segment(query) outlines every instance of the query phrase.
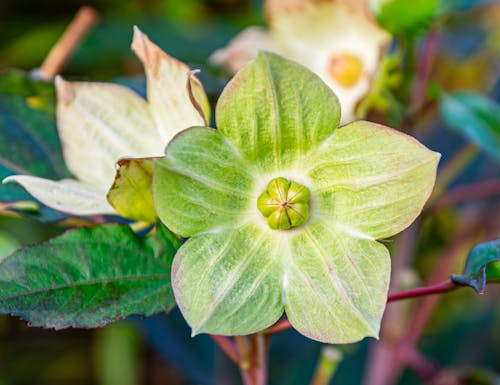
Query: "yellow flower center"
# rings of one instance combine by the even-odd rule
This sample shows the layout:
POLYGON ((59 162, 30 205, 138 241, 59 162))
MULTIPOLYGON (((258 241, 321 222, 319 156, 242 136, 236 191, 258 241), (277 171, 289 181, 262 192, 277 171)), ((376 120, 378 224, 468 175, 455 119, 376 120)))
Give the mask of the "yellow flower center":
POLYGON ((328 62, 328 75, 339 84, 345 87, 351 87, 355 85, 361 77, 363 70, 363 63, 359 56, 349 53, 343 53, 341 54, 333 55, 328 62))

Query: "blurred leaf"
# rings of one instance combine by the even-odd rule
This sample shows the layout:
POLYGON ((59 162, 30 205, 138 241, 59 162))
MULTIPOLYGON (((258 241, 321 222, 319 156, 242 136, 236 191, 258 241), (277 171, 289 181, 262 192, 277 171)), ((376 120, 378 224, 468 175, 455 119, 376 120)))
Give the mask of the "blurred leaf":
POLYGON ((492 241, 481 243, 475 246, 471 251, 468 256, 462 275, 454 275, 451 277, 453 282, 462 285, 470 286, 479 294, 483 293, 486 283, 492 281, 500 280, 500 238, 492 241))
POLYGON ((27 97, 32 96, 40 96, 45 95, 55 97, 55 89, 53 84, 48 82, 43 81, 32 78, 27 72, 15 69, 0 70, 0 94, 15 94, 27 97))
POLYGON ((97 335, 96 356, 96 364, 98 383, 100 385, 135 385, 139 384, 140 364, 140 348, 139 344, 140 340, 137 329, 131 324, 126 322, 107 326, 99 331, 97 335))
POLYGON ((179 241, 162 226, 154 237, 143 238, 133 233, 127 225, 109 225, 74 230, 36 246, 25 248, 4 259, 0 266, 0 312, 21 316, 32 325, 58 329, 70 327, 98 327, 134 314, 145 316, 168 310, 175 304, 170 281, 170 269, 172 258, 179 245, 179 241))
POLYGON ((55 44, 67 25, 67 20, 62 21, 46 23, 43 26, 41 22, 32 24, 29 28, 24 28, 22 33, 0 49, 0 67, 11 66, 27 68, 33 68, 39 66, 48 53, 51 47, 55 44))
POLYGON ((473 7, 489 4, 493 4, 499 0, 447 0, 442 2, 441 6, 449 12, 454 11, 463 11, 473 7))
MULTIPOLYGON (((9 175, 20 174, 33 175, 53 179, 59 179, 70 176, 65 166, 55 122, 42 112, 31 107, 27 104, 23 97, 16 95, 0 95, 0 181, 9 175)), ((32 197, 22 187, 12 184, 0 185, 0 202, 34 201, 32 197)), ((64 216, 46 208, 43 213, 47 219, 60 219, 64 216)))
POLYGON ((152 176, 154 161, 153 159, 124 159, 118 161, 118 168, 116 174, 115 180, 107 196, 108 201, 119 214, 124 217, 147 222, 154 222, 156 219, 156 212, 153 204, 152 191, 152 176))
POLYGON ((450 94, 444 96, 441 108, 443 117, 448 125, 465 136, 470 140, 478 145, 485 151, 500 161, 500 105, 494 101, 479 94, 462 91, 450 94))
POLYGON ((380 25, 395 35, 408 34, 419 34, 423 32, 428 28, 438 9, 439 4, 439 0, 415 0, 411 1, 405 0, 371 0, 372 9, 380 25))
POLYGON ((21 246, 17 239, 7 232, 3 231, 0 231, 0 261, 16 250, 18 248, 21 246))

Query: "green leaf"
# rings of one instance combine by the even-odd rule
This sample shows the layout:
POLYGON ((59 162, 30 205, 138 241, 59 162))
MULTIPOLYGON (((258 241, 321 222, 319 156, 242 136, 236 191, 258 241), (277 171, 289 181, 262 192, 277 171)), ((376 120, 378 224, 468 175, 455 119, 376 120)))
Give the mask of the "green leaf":
POLYGON ((452 281, 458 284, 472 287, 478 294, 483 293, 487 282, 500 280, 500 238, 492 241, 481 243, 474 247, 469 254, 463 271, 461 275, 452 275, 452 281))
POLYGON ((55 91, 53 83, 34 79, 30 75, 24 71, 15 69, 0 70, 0 94, 14 94, 27 97, 34 96, 46 96, 54 98, 55 96, 55 91))
MULTIPOLYGON (((29 106, 23 97, 12 95, 0 95, 0 181, 9 175, 20 174, 36 175, 47 178, 59 179, 69 175, 63 160, 60 143, 55 122, 42 112, 29 106)), ((0 185, 0 202, 11 202, 32 200, 31 196, 22 188, 12 184, 0 185)), ((47 210, 45 212, 50 217, 61 216, 47 210)))
POLYGON ((107 195, 107 199, 120 216, 124 217, 147 222, 154 222, 156 219, 156 214, 153 203, 152 194, 152 177, 154 160, 149 158, 137 159, 129 159, 125 158, 118 161, 118 167, 115 180, 107 195))
POLYGON ((431 151, 410 136, 383 126, 364 121, 358 121, 339 128, 323 144, 318 152, 310 157, 310 168, 308 175, 311 181, 311 192, 315 195, 317 215, 327 217, 330 224, 354 236, 370 239, 382 239, 396 234, 411 224, 421 211, 433 188, 440 154, 431 151))
POLYGON ((153 186, 153 197, 158 215, 165 224, 176 233, 186 236, 190 236, 209 229, 233 226, 241 222, 244 215, 252 209, 252 194, 254 187, 254 181, 248 170, 249 166, 233 150, 220 132, 212 129, 199 127, 186 130, 180 134, 168 145, 165 158, 157 160, 154 171, 153 186))
POLYGON ((98 331, 94 337, 94 341, 95 373, 98 383, 102 385, 140 385, 141 369, 142 341, 140 330, 133 323, 125 322, 121 322, 116 324, 108 326, 98 331))
POLYGON ((371 0, 371 6, 379 24, 390 32, 395 35, 406 34, 421 34, 428 28, 431 22, 436 15, 440 1, 438 0, 415 0, 411 1, 405 0, 371 0))
POLYGON ((476 93, 463 91, 451 93, 444 96, 441 108, 443 117, 446 123, 456 131, 460 133, 474 143, 478 145, 486 152, 498 160, 500 160, 500 105, 493 100, 476 93))
POLYGON ((48 114, 51 118, 55 119, 55 88, 53 82, 42 81, 35 78, 27 72, 16 69, 7 69, 5 70, 0 70, 0 94, 17 95, 25 97, 27 102, 30 107, 40 110, 48 114))
POLYGON ((226 87, 221 95, 216 108, 216 117, 217 127, 245 158, 257 166, 264 172, 279 172, 307 162, 308 152, 318 146, 338 126, 340 119, 340 105, 335 95, 320 78, 301 65, 274 54, 261 52, 252 64, 242 69, 226 87))
POLYGON ((6 257, 20 247, 21 245, 19 241, 9 233, 5 231, 1 230, 0 231, 0 262, 6 257))
POLYGON ((69 231, 58 237, 38 245, 22 249, 3 260, 0 266, 0 312, 18 315, 34 326, 59 329, 70 327, 97 327, 134 314, 145 316, 170 309, 174 304, 170 280, 170 268, 172 258, 180 242, 164 228, 160 228, 156 235, 146 238, 135 235, 127 225, 109 225, 69 231))

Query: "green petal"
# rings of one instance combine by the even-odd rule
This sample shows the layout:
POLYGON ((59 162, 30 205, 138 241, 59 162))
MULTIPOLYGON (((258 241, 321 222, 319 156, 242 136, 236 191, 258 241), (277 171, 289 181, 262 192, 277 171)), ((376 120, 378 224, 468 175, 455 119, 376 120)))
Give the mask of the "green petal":
POLYGON ((285 310, 291 323, 300 333, 317 340, 330 343, 347 343, 357 341, 367 336, 378 336, 381 318, 385 307, 390 274, 390 257, 386 247, 376 241, 354 238, 333 229, 327 224, 319 221, 307 226, 291 240, 291 251, 283 263, 285 267, 284 296, 286 304, 285 310))
POLYGON ((281 244, 276 242, 262 227, 250 224, 239 228, 229 229, 216 233, 203 234, 192 238, 185 243, 176 255, 172 269, 172 280, 177 303, 194 334, 205 332, 214 334, 237 335, 254 333, 275 323, 283 312, 281 289, 281 274, 282 270, 280 254, 281 244))
POLYGON ((152 223, 156 221, 156 214, 153 203, 151 186, 154 162, 153 158, 132 159, 125 159, 118 160, 115 180, 107 195, 108 202, 112 205, 119 214, 124 217, 152 223))
POLYGON ((239 72, 227 86, 219 99, 216 110, 217 127, 231 142, 245 158, 258 166, 263 172, 277 172, 292 168, 296 164, 300 165, 307 162, 306 156, 309 151, 316 148, 338 125, 340 118, 340 108, 337 98, 319 78, 304 67, 274 54, 261 52, 255 60, 239 72))
POLYGON ((420 213, 433 188, 440 154, 431 151, 411 137, 383 126, 363 121, 359 121, 339 128, 321 147, 320 151, 310 160, 309 176, 311 180, 312 203, 315 215, 355 236, 371 239, 379 239, 391 236, 405 229, 420 213))
POLYGON ((252 195, 254 188, 254 179, 246 172, 250 168, 234 151, 222 135, 215 129, 195 127, 181 133, 168 145, 165 158, 156 162, 153 180, 153 199, 159 217, 173 231, 184 236, 191 236, 201 232, 218 228, 232 226, 241 222, 251 211, 255 212, 257 197, 252 195))

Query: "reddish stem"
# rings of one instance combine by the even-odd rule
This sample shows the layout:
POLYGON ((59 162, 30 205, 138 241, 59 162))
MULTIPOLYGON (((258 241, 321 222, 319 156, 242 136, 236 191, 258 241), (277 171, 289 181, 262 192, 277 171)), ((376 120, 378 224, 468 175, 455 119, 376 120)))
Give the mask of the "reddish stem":
POLYGON ((500 180, 490 180, 477 183, 457 187, 450 190, 431 204, 429 207, 430 210, 439 210, 456 204, 461 202, 492 197, 500 195, 500 180))
POLYGON ((404 362, 426 383, 431 383, 439 375, 440 371, 438 367, 419 352, 411 346, 404 345, 400 345, 396 350, 396 354, 400 356, 402 362, 404 362))
POLYGON ((261 333, 256 333, 246 337, 237 337, 243 342, 237 345, 240 351, 240 355, 241 359, 239 363, 240 371, 245 385, 267 385, 267 359, 269 343, 269 337, 261 333), (245 342, 240 339, 245 338, 245 342))
POLYGON ((417 64, 416 80, 412 92, 412 105, 415 111, 421 107, 425 100, 427 88, 431 74, 437 51, 439 41, 437 31, 431 31, 426 38, 420 54, 420 59, 417 64))
POLYGON ((429 295, 445 293, 462 287, 454 283, 450 280, 448 280, 437 284, 421 287, 416 288, 404 291, 390 294, 388 296, 387 302, 391 302, 400 300, 405 299, 412 298, 429 295))
POLYGON ((227 337, 219 335, 210 335, 211 337, 223 351, 227 356, 230 360, 237 364, 240 362, 240 356, 234 343, 229 337, 227 337))
POLYGON ((98 19, 98 14, 96 10, 88 6, 81 7, 59 40, 53 47, 36 73, 36 75, 46 80, 52 80, 61 70, 76 49, 96 23, 98 19))
MULTIPOLYGON (((436 284, 422 287, 420 287, 404 291, 393 293, 388 295, 387 302, 390 302, 424 296, 444 293, 455 290, 463 286, 458 285, 449 280, 436 284)), ((284 318, 276 323, 265 331, 265 334, 269 335, 279 333, 292 327, 288 319, 284 318)))
POLYGON ((270 327, 264 331, 265 334, 270 335, 274 334, 279 333, 288 329, 291 328, 291 324, 287 318, 283 318, 270 327))

